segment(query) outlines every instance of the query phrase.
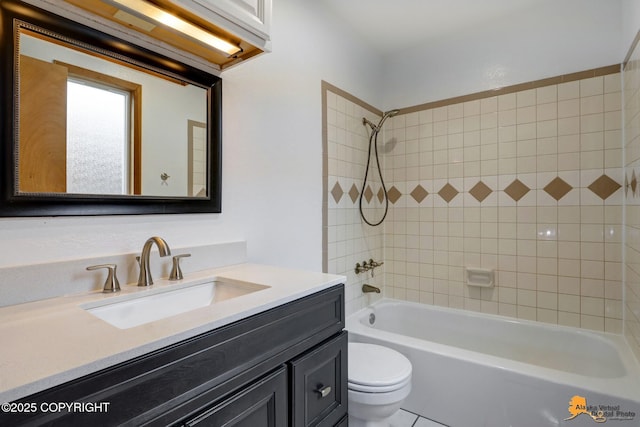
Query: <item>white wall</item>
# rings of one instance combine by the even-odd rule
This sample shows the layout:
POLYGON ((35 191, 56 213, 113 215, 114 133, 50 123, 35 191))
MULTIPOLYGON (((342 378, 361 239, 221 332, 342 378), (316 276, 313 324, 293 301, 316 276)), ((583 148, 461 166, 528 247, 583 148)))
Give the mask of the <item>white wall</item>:
POLYGON ((166 196, 184 196, 189 194, 188 181, 189 176, 188 145, 188 120, 206 123, 207 119, 206 90, 193 85, 181 86, 156 78, 150 80, 143 85, 142 103, 143 116, 142 153, 142 190, 143 194, 166 196), (162 173, 166 173, 170 176, 165 186, 160 177, 162 173), (154 116, 148 112, 156 105, 154 116))
MULTIPOLYGON (((529 81, 620 63, 624 57, 620 51, 621 39, 621 0, 541 0, 526 11, 467 29, 418 46, 410 46, 385 58, 385 109, 406 107, 529 81)), ((629 0, 630 4, 638 0, 629 0)))
POLYGON ((342 31, 339 24, 333 24, 321 5, 311 0, 275 0, 274 5, 273 38, 273 52, 225 73, 223 77, 224 120, 223 139, 225 143, 223 158, 226 162, 223 200, 225 215, 239 220, 249 243, 250 258, 260 262, 297 266, 321 270, 322 228, 322 128, 321 80, 325 80, 375 105, 381 102, 380 93, 376 92, 381 78, 381 64, 373 51, 361 45, 349 30, 342 31), (227 182, 237 183, 232 189, 227 182))
POLYGON ((321 269, 322 162, 321 149, 321 80, 326 80, 375 105, 382 102, 375 90, 380 80, 381 64, 373 52, 354 42, 351 34, 332 21, 313 0, 276 0, 274 6, 273 52, 252 60, 223 74, 223 214, 48 218, 0 219, 0 267, 87 257, 140 250, 147 237, 161 235, 174 247, 212 243, 240 239, 247 239, 250 261, 317 270, 321 269))
POLYGON ((626 56, 631 46, 631 44, 640 30, 640 1, 636 0, 622 0, 622 56, 626 56))

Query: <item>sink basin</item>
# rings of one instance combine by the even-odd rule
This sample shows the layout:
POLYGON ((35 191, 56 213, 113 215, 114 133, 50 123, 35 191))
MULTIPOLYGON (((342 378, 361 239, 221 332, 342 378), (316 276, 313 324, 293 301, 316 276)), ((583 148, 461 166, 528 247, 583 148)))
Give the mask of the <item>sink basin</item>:
POLYGON ((126 299, 99 305, 94 304, 83 307, 89 313, 121 329, 126 329, 180 314, 264 289, 269 287, 252 283, 219 279, 215 279, 179 287, 157 290, 149 290, 150 294, 145 292, 145 296, 135 296, 126 299))

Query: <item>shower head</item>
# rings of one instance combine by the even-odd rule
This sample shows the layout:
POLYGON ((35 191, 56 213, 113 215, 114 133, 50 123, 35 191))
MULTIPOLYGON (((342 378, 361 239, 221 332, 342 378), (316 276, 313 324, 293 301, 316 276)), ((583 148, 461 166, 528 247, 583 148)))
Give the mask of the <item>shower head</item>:
POLYGON ((392 117, 398 114, 399 112, 400 111, 396 109, 394 110, 390 110, 384 113, 377 127, 380 129, 387 118, 392 117))
POLYGON ((392 117, 398 114, 399 110, 398 109, 394 109, 383 113, 382 117, 378 124, 379 125, 376 125, 367 119, 363 117, 363 125, 367 124, 371 127, 373 131, 378 132, 379 132, 387 118, 392 117))

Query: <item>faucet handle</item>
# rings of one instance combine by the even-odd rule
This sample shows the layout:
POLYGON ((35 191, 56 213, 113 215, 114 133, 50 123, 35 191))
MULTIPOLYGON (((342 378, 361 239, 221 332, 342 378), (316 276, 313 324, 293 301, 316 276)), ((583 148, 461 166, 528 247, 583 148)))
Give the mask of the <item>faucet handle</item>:
POLYGON ((370 259, 369 262, 369 266, 370 264, 371 268, 375 268, 380 266, 384 264, 384 262, 382 261, 378 262, 373 260, 374 259, 370 259))
POLYGON ((102 264, 100 265, 95 265, 87 267, 86 270, 95 270, 99 269, 104 268, 108 269, 108 274, 103 289, 102 293, 113 293, 121 291, 120 287, 116 272, 117 266, 116 264, 102 264))
POLYGON ((180 267, 180 259, 182 258, 189 257, 192 255, 190 254, 181 254, 173 256, 173 264, 172 269, 170 273, 169 280, 171 281, 182 280, 183 278, 183 274, 180 267))

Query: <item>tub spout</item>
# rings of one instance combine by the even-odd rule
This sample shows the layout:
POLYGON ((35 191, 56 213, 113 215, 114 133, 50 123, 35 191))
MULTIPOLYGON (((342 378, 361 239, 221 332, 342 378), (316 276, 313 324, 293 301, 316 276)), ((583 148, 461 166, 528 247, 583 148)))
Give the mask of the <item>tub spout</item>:
POLYGON ((365 293, 370 293, 374 292, 376 293, 380 293, 380 289, 377 287, 371 285, 365 284, 363 284, 362 288, 362 292, 365 293))

